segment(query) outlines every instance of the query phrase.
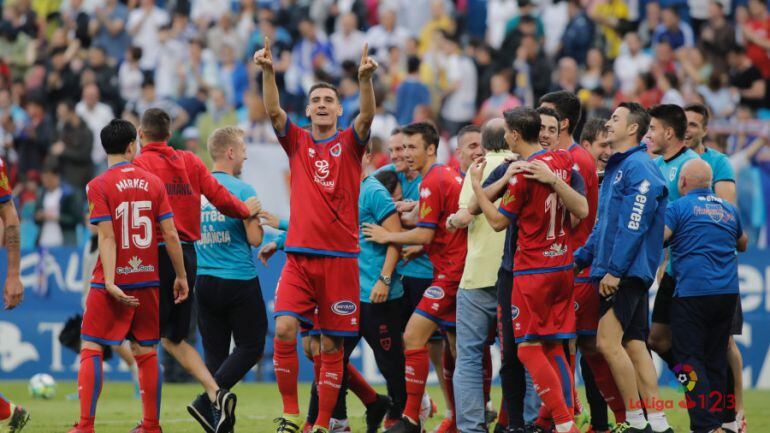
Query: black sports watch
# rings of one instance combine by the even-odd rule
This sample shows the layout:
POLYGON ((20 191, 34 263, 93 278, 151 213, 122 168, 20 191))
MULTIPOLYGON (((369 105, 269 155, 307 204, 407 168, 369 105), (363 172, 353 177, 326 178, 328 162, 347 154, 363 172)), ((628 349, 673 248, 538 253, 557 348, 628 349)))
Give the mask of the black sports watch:
POLYGON ((392 281, 392 280, 391 276, 387 276, 381 275, 378 277, 379 281, 383 282, 386 286, 390 286, 392 281))

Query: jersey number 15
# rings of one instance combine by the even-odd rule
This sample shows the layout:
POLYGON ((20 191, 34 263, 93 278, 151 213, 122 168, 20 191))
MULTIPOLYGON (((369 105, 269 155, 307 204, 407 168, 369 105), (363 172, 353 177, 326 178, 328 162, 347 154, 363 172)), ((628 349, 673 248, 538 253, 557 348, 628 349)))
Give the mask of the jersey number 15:
POLYGON ((149 216, 141 214, 143 210, 152 210, 152 203, 149 201, 135 201, 133 202, 121 202, 116 209, 116 218, 121 221, 121 243, 122 249, 127 249, 130 247, 129 242, 132 241, 135 246, 142 249, 148 248, 151 244, 152 240, 152 221, 149 216), (129 230, 141 230, 142 233, 130 235, 129 230))

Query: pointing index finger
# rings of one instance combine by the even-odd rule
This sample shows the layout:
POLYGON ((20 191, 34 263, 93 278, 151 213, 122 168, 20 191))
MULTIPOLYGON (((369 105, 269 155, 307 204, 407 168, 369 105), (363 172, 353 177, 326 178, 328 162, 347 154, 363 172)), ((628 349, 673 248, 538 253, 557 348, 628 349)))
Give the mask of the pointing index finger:
POLYGON ((265 36, 264 40, 264 44, 265 52, 269 55, 271 51, 270 46, 270 38, 266 36, 265 36))
POLYGON ((365 43, 362 51, 361 64, 365 63, 368 57, 368 43, 369 42, 365 43))

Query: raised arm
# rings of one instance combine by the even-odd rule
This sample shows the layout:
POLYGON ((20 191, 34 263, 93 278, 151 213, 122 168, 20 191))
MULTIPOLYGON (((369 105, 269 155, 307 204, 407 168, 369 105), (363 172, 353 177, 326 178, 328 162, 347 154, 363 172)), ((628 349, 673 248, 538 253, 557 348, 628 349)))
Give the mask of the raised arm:
POLYGON ((0 205, 0 217, 2 218, 5 231, 5 245, 7 252, 7 273, 4 290, 4 301, 5 309, 12 309, 22 302, 23 298, 23 286, 20 279, 20 241, 19 220, 17 212, 13 202, 9 196, 8 200, 0 205))
POLYGON ((360 140, 364 140, 368 139, 370 129, 375 113, 376 106, 375 103, 375 97, 372 79, 374 73, 378 67, 377 62, 372 58, 368 56, 368 42, 364 46, 358 73, 360 93, 359 102, 359 113, 355 120, 354 126, 356 134, 360 140))
POLYGON ((254 63, 262 69, 263 93, 263 99, 267 113, 271 121, 273 128, 280 133, 284 132, 287 121, 287 114, 280 106, 278 89, 275 77, 275 72, 273 66, 273 59, 270 47, 270 38, 264 37, 264 48, 255 52, 253 59, 254 63))

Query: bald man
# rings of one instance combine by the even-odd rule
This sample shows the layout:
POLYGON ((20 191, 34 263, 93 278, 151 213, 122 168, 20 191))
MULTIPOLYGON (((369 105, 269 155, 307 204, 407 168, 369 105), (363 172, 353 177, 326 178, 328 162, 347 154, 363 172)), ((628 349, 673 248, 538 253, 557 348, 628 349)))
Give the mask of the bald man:
POLYGON ((733 314, 739 299, 738 268, 736 251, 746 251, 748 239, 742 228, 736 207, 716 195, 712 189, 712 171, 706 160, 694 159, 685 163, 681 170, 678 185, 681 198, 669 204, 666 213, 665 241, 669 244, 676 284, 671 310, 672 347, 676 364, 674 371, 682 382, 687 398, 691 429, 694 433, 721 432, 725 420, 720 402, 734 403, 734 395, 726 395, 727 356, 726 352, 733 314))

